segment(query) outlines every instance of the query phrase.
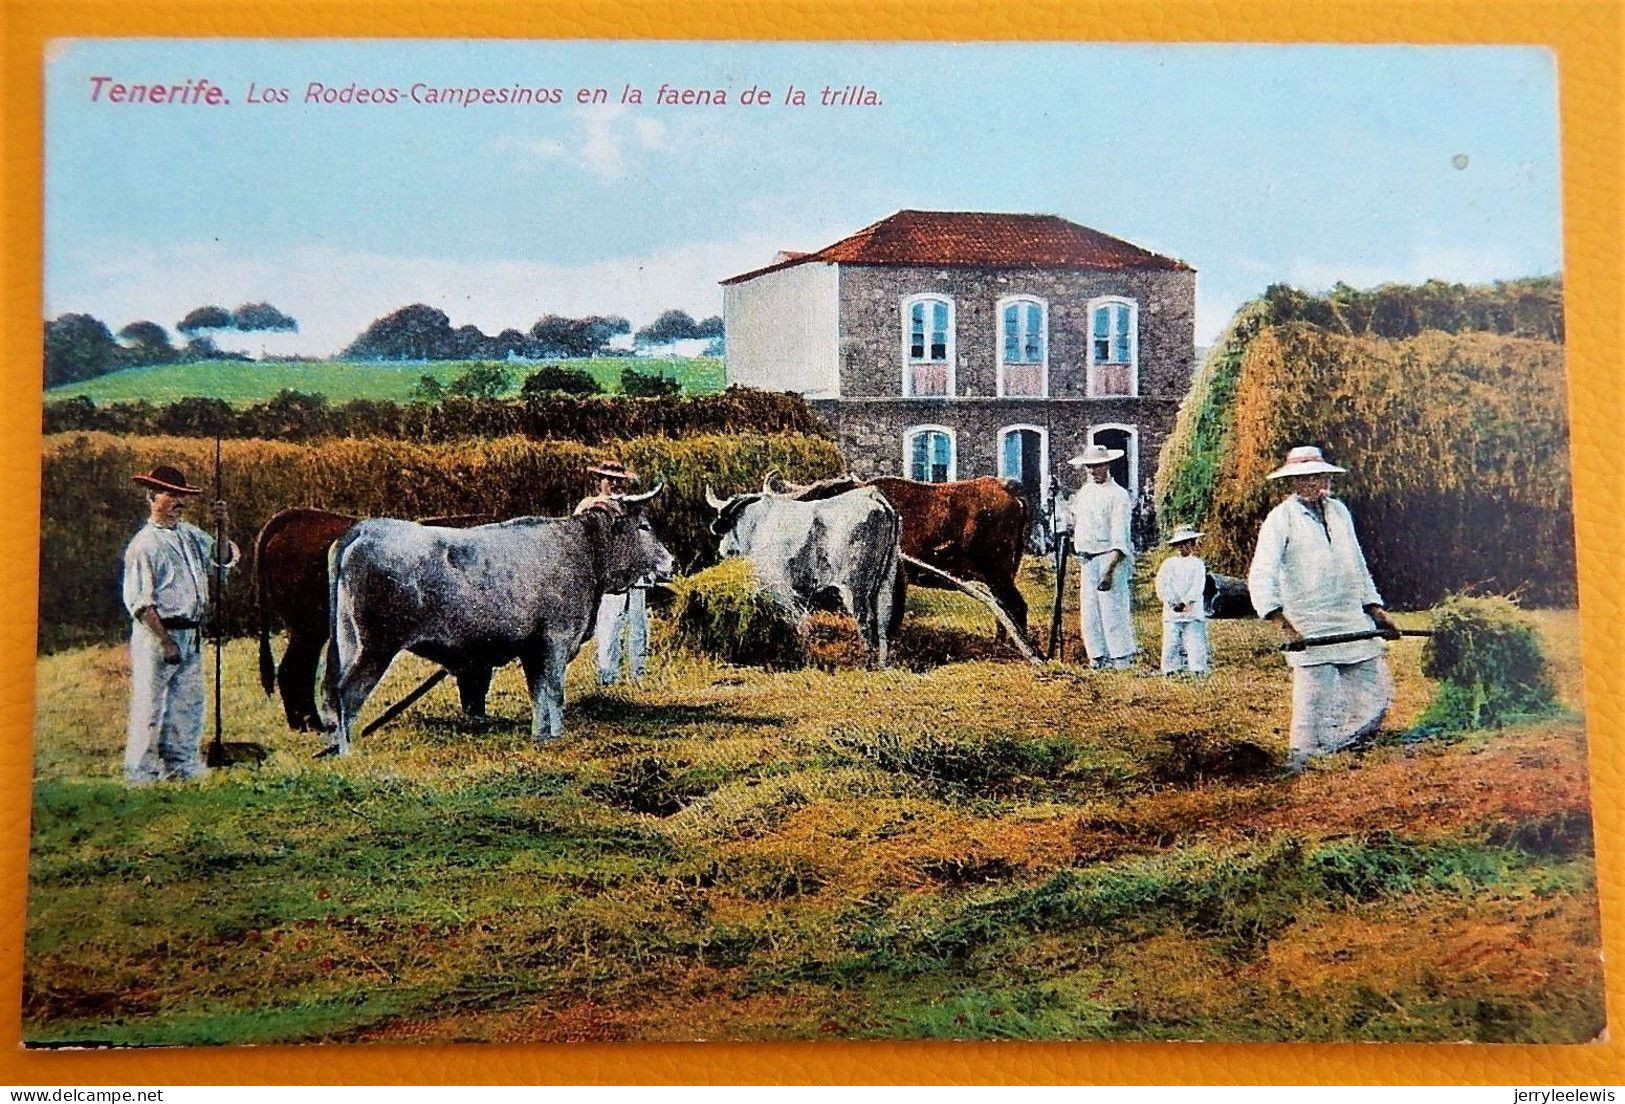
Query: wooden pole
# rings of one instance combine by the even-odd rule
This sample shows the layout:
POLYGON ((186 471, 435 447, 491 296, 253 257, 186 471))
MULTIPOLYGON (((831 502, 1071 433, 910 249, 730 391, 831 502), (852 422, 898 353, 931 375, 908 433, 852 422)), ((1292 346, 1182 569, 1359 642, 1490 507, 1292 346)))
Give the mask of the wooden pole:
POLYGON ((1050 628, 1050 636, 1046 659, 1064 661, 1064 599, 1067 562, 1070 556, 1070 533, 1064 532, 1055 534, 1055 591, 1050 628))
POLYGON ((411 692, 390 707, 381 715, 362 729, 361 736, 366 737, 392 721, 426 694, 447 677, 449 672, 443 666, 431 674, 411 692))
MULTIPOLYGON (((223 735, 222 687, 223 680, 224 594, 224 573, 221 563, 225 540, 224 524, 216 516, 214 527, 213 572, 214 592, 210 610, 214 641, 214 701, 213 705, 214 737, 207 755, 208 766, 222 767, 227 765, 223 735)), ((223 496, 221 437, 217 432, 215 438, 214 461, 214 495, 211 512, 223 496)))
POLYGON ((1024 657, 1035 666, 1042 668, 1044 664, 1042 659, 1035 653, 1022 632, 985 587, 978 586, 960 579, 941 569, 906 554, 902 554, 902 559, 916 568, 943 578, 959 589, 986 605, 1006 630, 1014 644, 1024 657))

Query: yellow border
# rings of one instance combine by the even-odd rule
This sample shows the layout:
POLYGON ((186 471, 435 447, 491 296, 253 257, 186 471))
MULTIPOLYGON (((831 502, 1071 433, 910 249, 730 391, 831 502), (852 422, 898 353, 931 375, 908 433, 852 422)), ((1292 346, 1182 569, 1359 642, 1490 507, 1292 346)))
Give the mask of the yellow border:
POLYGON ((181 1051, 31 1053, 20 1050, 21 951, 26 881, 38 527, 42 57, 48 39, 69 36, 752 39, 1034 38, 1136 41, 1503 43, 1546 45, 1558 58, 1563 143, 1566 285, 1575 485, 1599 872, 1612 1011, 1625 1010, 1625 950, 1620 924, 1625 885, 1621 808, 1625 693, 1615 672, 1625 636, 1625 545, 1618 504, 1625 499, 1625 462, 1620 455, 1621 249, 1621 0, 1372 0, 1362 4, 1259 0, 1223 7, 1208 0, 1028 0, 1020 6, 987 0, 852 0, 661 3, 650 0, 509 3, 502 0, 315 0, 290 6, 262 0, 0 0, 4 108, 0 144, 0 238, 6 288, 0 386, 0 469, 10 473, 7 523, 0 531, 0 1032, 0 1082, 22 1085, 567 1082, 736 1083, 830 1082, 1019 1083, 1463 1083, 1560 1085, 1625 1083, 1621 1043, 1607 1040, 1588 1046, 1033 1044, 775 1044, 232 1048, 181 1051))

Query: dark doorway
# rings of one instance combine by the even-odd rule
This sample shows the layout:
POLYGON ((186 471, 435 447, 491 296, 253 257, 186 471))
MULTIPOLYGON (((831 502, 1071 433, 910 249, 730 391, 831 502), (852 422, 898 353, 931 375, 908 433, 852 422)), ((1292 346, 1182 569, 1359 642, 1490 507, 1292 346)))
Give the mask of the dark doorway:
POLYGON ((1127 430, 1111 428, 1098 429, 1092 434, 1093 442, 1109 449, 1122 451, 1123 455, 1109 464, 1113 479, 1137 498, 1140 490, 1132 480, 1132 465, 1133 435, 1127 430))

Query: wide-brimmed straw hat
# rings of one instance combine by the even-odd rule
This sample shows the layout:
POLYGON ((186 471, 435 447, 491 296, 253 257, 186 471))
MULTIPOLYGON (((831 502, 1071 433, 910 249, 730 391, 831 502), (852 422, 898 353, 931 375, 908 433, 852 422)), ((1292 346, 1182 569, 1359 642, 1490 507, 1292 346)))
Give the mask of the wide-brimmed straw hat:
POLYGON ((1299 446, 1290 450, 1283 466, 1270 473, 1267 478, 1271 480, 1301 475, 1344 473, 1348 470, 1329 463, 1324 459, 1320 448, 1315 446, 1299 446))
POLYGON ((1166 542, 1169 546, 1173 546, 1200 538, 1205 535, 1188 525, 1178 527, 1174 533, 1166 542))
POLYGON ((1110 449, 1098 444, 1091 444, 1081 453, 1069 459, 1068 463, 1075 468, 1107 464, 1124 456, 1126 452, 1116 449, 1110 449))
POLYGON ((202 488, 190 486, 182 472, 172 466, 161 465, 154 467, 149 473, 133 475, 133 481, 150 489, 178 495, 197 495, 205 493, 202 488))
POLYGON ((610 460, 589 468, 589 473, 611 479, 633 482, 638 480, 638 475, 628 469, 620 461, 610 460))

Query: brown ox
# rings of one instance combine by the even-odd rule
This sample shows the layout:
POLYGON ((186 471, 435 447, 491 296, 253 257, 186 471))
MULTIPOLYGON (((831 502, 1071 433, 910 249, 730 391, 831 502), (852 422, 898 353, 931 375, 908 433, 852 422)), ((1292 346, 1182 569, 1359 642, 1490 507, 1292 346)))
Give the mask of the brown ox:
MULTIPOLYGON (((902 521, 901 552, 957 577, 984 583, 1011 619, 1025 632, 1027 625, 1027 604, 1016 585, 1028 524, 1028 509, 1017 482, 990 477, 936 484, 888 476, 862 481, 851 475, 804 486, 791 486, 788 493, 803 499, 826 498, 864 484, 875 488, 895 507, 902 521)), ((929 573, 909 568, 907 581, 923 587, 949 589, 952 585, 929 573)), ((901 574, 889 632, 895 634, 902 623, 903 607, 901 574)))
MULTIPOLYGON (((268 696, 279 691, 289 727, 296 731, 322 731, 315 700, 316 671, 323 647, 328 640, 330 603, 327 556, 330 545, 361 520, 352 516, 303 507, 283 510, 267 521, 255 539, 256 590, 259 624, 259 664, 262 687, 268 696), (272 613, 286 625, 288 644, 280 665, 274 665, 269 636, 272 613)), ((486 667, 456 670, 462 708, 469 716, 483 717, 492 670, 486 667)), ((481 514, 425 519, 424 523, 462 529, 495 520, 481 514)))

